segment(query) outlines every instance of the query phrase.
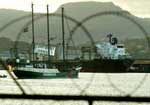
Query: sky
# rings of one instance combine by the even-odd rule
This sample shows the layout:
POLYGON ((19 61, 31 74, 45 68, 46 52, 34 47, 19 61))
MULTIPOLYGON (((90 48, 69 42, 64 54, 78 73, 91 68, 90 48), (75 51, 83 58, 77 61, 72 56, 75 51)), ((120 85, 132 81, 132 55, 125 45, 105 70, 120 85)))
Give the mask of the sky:
POLYGON ((0 0, 0 8, 10 9, 14 9, 26 11, 31 11, 31 3, 35 4, 34 5, 35 12, 46 12, 46 5, 48 4, 50 7, 50 12, 53 12, 57 10, 57 8, 63 4, 73 2, 85 2, 89 1, 98 2, 111 2, 118 6, 124 10, 126 10, 130 12, 132 14, 138 17, 146 18, 150 18, 150 0, 0 0))

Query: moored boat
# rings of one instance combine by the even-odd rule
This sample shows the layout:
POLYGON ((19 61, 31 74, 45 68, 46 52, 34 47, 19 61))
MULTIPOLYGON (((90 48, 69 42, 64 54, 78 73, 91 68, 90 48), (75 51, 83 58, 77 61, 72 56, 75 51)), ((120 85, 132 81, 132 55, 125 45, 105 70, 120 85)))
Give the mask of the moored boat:
POLYGON ((130 67, 133 63, 134 61, 130 55, 126 51, 123 44, 118 44, 118 39, 116 37, 112 37, 112 34, 110 34, 108 35, 109 39, 109 42, 105 42, 99 43, 96 44, 96 50, 98 57, 92 60, 83 60, 82 63, 82 67, 81 72, 98 72, 111 73, 116 72, 114 73, 121 72, 128 72, 130 68, 130 67))
POLYGON ((28 79, 33 78, 31 79, 38 78, 78 78, 78 74, 80 70, 80 67, 79 69, 74 66, 67 65, 67 59, 65 59, 65 51, 64 31, 63 8, 62 9, 62 37, 63 55, 63 60, 58 63, 53 63, 53 61, 51 59, 51 54, 49 30, 49 19, 48 4, 47 7, 47 40, 48 38, 47 43, 48 41, 46 48, 35 48, 36 46, 34 38, 34 26, 33 9, 33 3, 32 6, 32 40, 32 48, 33 46, 32 53, 32 58, 29 59, 33 59, 31 61, 27 59, 27 60, 25 59, 23 60, 19 58, 19 53, 14 61, 11 63, 14 67, 13 71, 15 75, 19 78, 24 78, 28 79), (42 52, 46 52, 47 56, 47 59, 45 60, 40 60, 36 55, 38 55, 39 51, 40 49, 42 52), (37 54, 35 55, 36 52, 37 54))
POLYGON ((75 68, 66 68, 62 69, 65 71, 60 71, 56 68, 48 68, 47 64, 45 63, 40 62, 28 63, 25 64, 24 62, 24 64, 19 62, 17 62, 15 67, 13 71, 16 76, 20 79, 30 79, 45 78, 78 78, 78 72, 80 71, 75 68))

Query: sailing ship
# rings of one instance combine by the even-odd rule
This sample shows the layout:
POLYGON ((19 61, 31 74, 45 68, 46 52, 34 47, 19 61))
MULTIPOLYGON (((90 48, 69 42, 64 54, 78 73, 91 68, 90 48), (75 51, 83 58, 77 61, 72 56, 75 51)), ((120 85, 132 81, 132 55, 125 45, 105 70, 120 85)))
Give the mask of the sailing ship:
MULTIPOLYGON (((35 61, 32 61, 32 62, 22 64, 19 62, 15 64, 19 65, 15 67, 13 71, 16 76, 20 79, 31 78, 29 79, 42 78, 78 78, 78 73, 79 71, 77 69, 73 68, 67 68, 67 67, 65 68, 64 66, 63 71, 61 71, 57 68, 47 67, 48 63, 49 62, 42 62, 44 61, 39 62, 35 61)), ((16 60, 19 61, 19 59, 16 60)))
POLYGON ((62 7, 62 37, 63 55, 63 60, 59 61, 57 61, 57 63, 53 61, 51 61, 50 56, 51 49, 50 48, 49 25, 49 13, 48 4, 47 7, 47 29, 48 41, 47 39, 48 45, 46 51, 48 56, 48 60, 44 61, 38 60, 36 59, 35 61, 35 50, 34 33, 34 28, 33 7, 33 3, 32 5, 32 34, 33 38, 32 40, 33 52, 32 50, 33 59, 32 61, 24 59, 24 60, 17 58, 16 59, 14 63, 13 61, 13 65, 15 66, 13 71, 15 75, 19 78, 78 78, 78 75, 80 68, 77 68, 73 66, 68 66, 67 60, 65 58, 65 51, 64 31, 64 10, 62 7))
POLYGON ((118 44, 118 39, 111 34, 108 34, 107 38, 108 36, 109 38, 109 42, 105 42, 99 43, 96 44, 96 49, 97 57, 95 59, 91 60, 83 60, 82 63, 82 67, 81 72, 102 72, 106 73, 121 72, 128 72, 130 68, 130 67, 133 63, 134 61, 133 59, 126 51, 123 44, 118 44))

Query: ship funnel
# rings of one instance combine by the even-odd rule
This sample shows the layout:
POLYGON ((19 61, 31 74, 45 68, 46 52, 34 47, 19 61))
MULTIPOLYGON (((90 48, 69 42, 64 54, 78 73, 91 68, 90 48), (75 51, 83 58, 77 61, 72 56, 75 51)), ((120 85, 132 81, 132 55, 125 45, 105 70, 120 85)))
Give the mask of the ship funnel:
POLYGON ((109 38, 109 42, 110 44, 112 40, 112 36, 113 36, 111 33, 106 36, 109 38))
POLYGON ((116 45, 118 43, 118 39, 115 37, 114 36, 111 40, 111 44, 114 45, 116 45))

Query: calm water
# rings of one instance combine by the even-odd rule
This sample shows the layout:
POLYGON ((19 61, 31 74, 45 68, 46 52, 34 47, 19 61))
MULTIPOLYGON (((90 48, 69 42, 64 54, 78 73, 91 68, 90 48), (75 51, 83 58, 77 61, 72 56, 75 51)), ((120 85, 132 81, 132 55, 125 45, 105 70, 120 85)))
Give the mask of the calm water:
MULTIPOLYGON (((78 79, 18 79, 18 81, 24 89, 27 94, 44 94, 73 95, 110 95, 108 96, 116 95, 123 96, 127 95, 136 96, 150 96, 150 86, 149 82, 150 80, 150 75, 148 74, 141 73, 136 73, 128 74, 130 73, 122 74, 115 74, 95 73, 80 73, 78 79)), ((77 102, 73 101, 65 102, 47 101, 39 100, 41 101, 25 100, 0 100, 1 105, 52 105, 89 105, 85 102, 83 101, 77 102), (14 103, 11 102, 13 101, 14 103)), ((13 94, 13 93, 20 94, 21 94, 21 92, 11 78, 9 76, 6 78, 0 78, 0 93, 13 94)), ((95 102, 94 105, 100 105, 98 104, 105 105, 113 105, 111 104, 118 105, 125 105, 128 103, 124 103, 104 102, 95 102)), ((137 105, 139 104, 137 103, 132 103, 131 105, 137 105)), ((6 74, 3 70, 3 73, 1 70, 1 74, 6 74)), ((144 103, 142 104, 141 103, 138 105, 145 105, 144 103)))

